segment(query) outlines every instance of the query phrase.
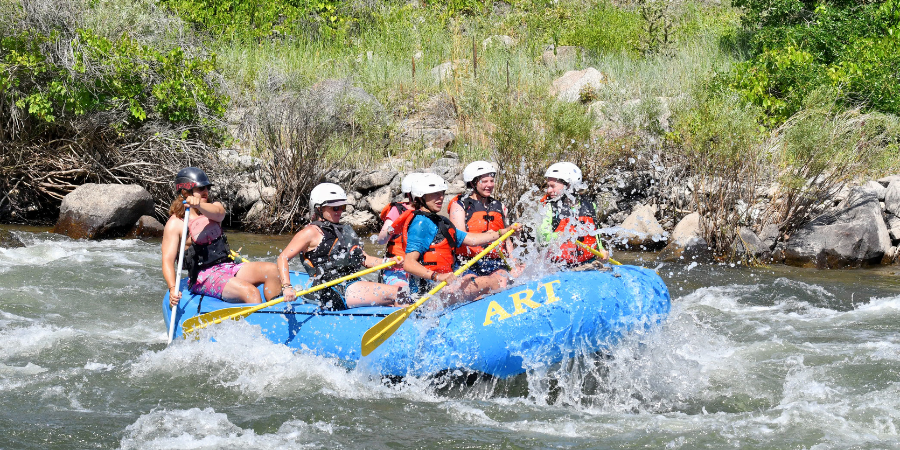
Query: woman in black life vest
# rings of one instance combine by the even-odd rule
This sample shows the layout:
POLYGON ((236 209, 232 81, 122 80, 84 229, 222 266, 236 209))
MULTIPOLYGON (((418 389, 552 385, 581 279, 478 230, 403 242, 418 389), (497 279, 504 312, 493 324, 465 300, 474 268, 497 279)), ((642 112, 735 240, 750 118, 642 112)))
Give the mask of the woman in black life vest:
POLYGON ((468 233, 455 227, 447 218, 437 215, 443 205, 446 184, 442 178, 435 174, 424 174, 416 179, 411 192, 415 209, 415 215, 404 226, 407 242, 404 269, 411 275, 410 289, 414 294, 422 295, 434 285, 445 280, 449 285, 444 289, 449 296, 448 304, 474 300, 483 295, 506 288, 506 278, 465 275, 457 282, 453 270, 457 250, 463 244, 472 246, 489 244, 511 229, 521 229, 518 224, 498 230, 493 230, 481 233, 468 233))
POLYGON ((280 291, 280 280, 276 266, 272 263, 262 262, 233 263, 221 224, 226 211, 220 202, 209 202, 209 188, 212 184, 205 173, 194 166, 180 170, 176 176, 176 196, 169 209, 170 216, 165 226, 162 243, 162 271, 170 293, 170 304, 177 305, 182 293, 177 283, 179 279, 175 266, 178 255, 185 215, 185 200, 190 208, 189 231, 185 244, 184 266, 189 271, 189 286, 192 293, 206 295, 237 303, 261 303, 258 286, 263 284, 266 300, 276 297, 280 291))
MULTIPOLYGON (((452 199, 449 208, 449 217, 454 226, 470 233, 475 232, 498 231, 506 227, 507 209, 500 201, 492 197, 495 184, 496 169, 493 164, 483 161, 477 161, 467 165, 462 174, 465 183, 469 191, 452 199)), ((509 277, 506 261, 501 252, 508 255, 512 249, 512 242, 507 240, 471 267, 468 272, 477 276, 509 277)), ((457 251, 457 262, 462 264, 483 250, 482 246, 463 246, 457 251)), ((497 283, 502 283, 498 278, 497 283)))
MULTIPOLYGON (((382 263, 382 259, 364 254, 361 241, 350 226, 338 223, 347 205, 347 196, 341 187, 331 183, 322 183, 315 187, 310 194, 310 207, 314 220, 297 234, 277 258, 278 271, 284 279, 288 279, 289 261, 298 255, 302 255, 304 267, 310 275, 313 285, 324 283, 382 263)), ((312 294, 324 308, 338 310, 362 306, 393 306, 401 296, 400 287, 355 279, 312 294)), ((287 301, 293 301, 296 295, 291 285, 284 285, 284 296, 287 301)))

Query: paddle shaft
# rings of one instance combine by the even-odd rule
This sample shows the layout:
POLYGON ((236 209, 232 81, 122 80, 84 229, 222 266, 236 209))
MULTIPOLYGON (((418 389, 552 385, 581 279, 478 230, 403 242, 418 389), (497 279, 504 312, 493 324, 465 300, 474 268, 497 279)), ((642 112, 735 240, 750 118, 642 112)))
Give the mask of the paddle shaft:
MULTIPOLYGON (((183 330, 185 335, 206 327, 212 324, 217 324, 227 320, 235 320, 249 315, 257 311, 285 301, 283 296, 253 307, 231 308, 229 309, 240 309, 240 311, 222 317, 218 317, 204 321, 202 317, 211 314, 215 315, 216 312, 208 313, 188 320, 200 322, 196 326, 183 330)), ((387 268, 402 262, 402 257, 398 256, 389 261, 377 266, 370 268, 321 284, 315 286, 295 294, 295 298, 315 292, 373 272, 387 268)))
MULTIPOLYGON (((185 199, 182 204, 185 206, 185 212, 183 228, 180 243, 179 258, 175 270, 175 279, 176 285, 180 290, 181 277, 181 273, 188 229, 188 224, 190 216, 190 207, 185 199)), ((177 303, 172 306, 172 310, 170 316, 170 323, 167 346, 173 342, 177 310, 177 303)), ((169 293, 171 297, 171 288, 169 293)))
MULTIPOLYGON (((598 251, 580 241, 575 240, 576 244, 587 250, 593 254, 597 257, 601 259, 603 259, 603 258, 602 254, 598 251)), ((610 257, 610 258, 607 259, 612 263, 616 265, 622 265, 621 263, 615 260, 610 257)))
MULTIPOLYGON (((447 285, 447 281, 442 281, 416 302, 404 308, 393 313, 365 332, 361 344, 362 355, 366 356, 390 337, 409 316, 414 311, 444 287, 447 285)), ((474 257, 454 272, 454 276, 459 276, 467 270, 474 264, 515 232, 515 229, 511 229, 485 248, 474 257)))

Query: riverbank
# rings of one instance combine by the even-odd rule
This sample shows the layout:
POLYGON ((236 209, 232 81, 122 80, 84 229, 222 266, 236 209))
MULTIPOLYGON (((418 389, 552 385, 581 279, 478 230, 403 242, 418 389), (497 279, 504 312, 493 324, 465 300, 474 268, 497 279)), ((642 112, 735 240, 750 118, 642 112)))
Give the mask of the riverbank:
MULTIPOLYGON (((750 34, 767 23, 746 23, 747 10, 716 2, 617 2, 595 1, 458 3, 454 2, 325 2, 322 11, 279 12, 285 17, 244 30, 235 24, 243 10, 230 15, 196 14, 203 2, 165 0, 84 2, 71 0, 62 19, 41 2, 11 3, 5 30, 54 73, 76 77, 68 86, 115 86, 101 69, 146 60, 146 82, 134 87, 139 103, 94 105, 74 117, 64 98, 29 106, 43 116, 12 115, 26 118, 3 141, 0 211, 0 222, 55 223, 63 197, 87 182, 136 184, 148 191, 156 208, 149 214, 164 222, 174 173, 189 163, 202 166, 216 182, 214 194, 229 207, 229 225, 261 233, 291 233, 307 223, 306 196, 315 183, 332 180, 355 192, 350 219, 358 228, 377 228, 378 207, 396 196, 399 176, 413 170, 429 170, 444 176, 458 192, 460 165, 482 158, 499 164, 497 196, 520 215, 550 163, 569 159, 583 168, 588 193, 596 198, 604 228, 632 230, 645 238, 607 236, 626 247, 659 250, 686 216, 697 213, 697 257, 746 262, 794 260, 787 241, 816 219, 841 212, 851 188, 900 172, 897 155, 900 126, 892 113, 853 101, 853 95, 825 82, 797 85, 802 98, 780 99, 777 115, 757 104, 752 83, 732 70, 757 61, 749 59, 750 34), (70 51, 84 55, 97 70, 82 73, 65 61, 70 51), (175 72, 190 82, 167 94, 170 84, 152 85, 175 72), (153 72, 164 55, 171 55, 169 72, 153 72), (124 53, 111 56, 98 50, 117 42, 124 53), (628 220, 652 216, 653 224, 628 220)), ((836 268, 893 261, 899 241, 877 226, 863 253, 830 257, 840 249, 819 247, 804 251, 799 263, 836 268)), ((23 65, 15 74, 40 94, 51 79, 32 79, 23 65)), ((894 211, 885 205, 881 214, 887 230, 895 228, 894 211)), ((29 93, 9 90, 11 106, 29 93)), ((851 251, 859 240, 847 239, 851 251)))

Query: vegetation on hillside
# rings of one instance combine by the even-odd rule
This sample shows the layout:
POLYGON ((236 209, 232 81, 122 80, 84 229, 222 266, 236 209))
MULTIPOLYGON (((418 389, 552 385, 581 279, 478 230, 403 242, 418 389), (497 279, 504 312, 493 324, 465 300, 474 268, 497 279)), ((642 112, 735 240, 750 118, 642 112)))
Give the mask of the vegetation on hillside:
POLYGON ((739 227, 775 223, 786 234, 829 206, 825 197, 858 179, 895 169, 898 146, 898 0, 880 2, 735 0, 733 5, 691 0, 672 2, 660 0, 426 0, 268 0, 65 0, 62 14, 46 0, 4 2, 0 75, 1 144, 19 153, 4 152, 0 188, 25 183, 33 190, 0 204, 0 220, 9 220, 7 212, 50 203, 82 181, 134 181, 151 187, 160 204, 166 204, 168 177, 177 166, 195 162, 216 169, 214 150, 227 143, 264 161, 260 178, 278 191, 266 211, 247 227, 259 231, 290 231, 306 221, 304 196, 332 167, 373 166, 389 155, 425 166, 443 153, 402 137, 401 121, 426 115, 426 105, 435 105, 453 119, 459 132, 451 149, 463 159, 489 158, 501 164, 500 196, 510 204, 539 182, 547 161, 567 159, 581 164, 592 191, 616 190, 615 170, 642 171, 666 168, 652 189, 628 188, 626 201, 659 201, 670 217, 692 210, 703 212, 706 237, 718 254, 726 255, 739 227), (344 80, 376 97, 379 106, 338 108, 340 117, 322 115, 315 88, 328 79, 344 80), (561 103, 548 93, 551 82, 569 70, 595 67, 607 77, 602 88, 582 91, 578 103, 561 103), (687 198, 644 198, 686 184, 693 186, 687 198), (575 57, 555 62, 541 59, 566 45, 578 48, 575 57), (81 162, 47 168, 24 161, 55 161, 54 154, 81 162), (436 76, 431 70, 448 62, 453 66, 446 76, 436 76), (484 42, 499 34, 512 38, 508 45, 484 42), (54 189, 43 188, 51 171, 54 189), (138 149, 141 154, 124 154, 122 149, 138 149))

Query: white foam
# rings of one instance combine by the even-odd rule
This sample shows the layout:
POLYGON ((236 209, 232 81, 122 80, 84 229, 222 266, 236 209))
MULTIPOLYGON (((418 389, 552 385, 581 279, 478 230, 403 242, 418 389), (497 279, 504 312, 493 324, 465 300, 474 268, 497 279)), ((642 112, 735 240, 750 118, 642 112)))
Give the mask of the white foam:
POLYGON ((50 348, 62 341, 70 339, 78 335, 74 329, 66 327, 60 328, 51 325, 37 324, 13 328, 8 328, 0 331, 0 358, 8 358, 14 356, 29 356, 38 354, 43 350, 50 348))
POLYGON ((155 449, 167 450, 175 448, 182 449, 245 448, 261 449, 312 448, 332 447, 329 437, 334 433, 334 425, 320 422, 310 424, 295 420, 284 423, 275 434, 257 434, 254 430, 242 428, 231 422, 226 414, 216 412, 211 408, 192 408, 185 410, 157 410, 141 416, 137 421, 126 428, 120 445, 123 450, 134 449, 150 450, 155 449))

